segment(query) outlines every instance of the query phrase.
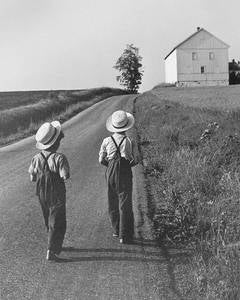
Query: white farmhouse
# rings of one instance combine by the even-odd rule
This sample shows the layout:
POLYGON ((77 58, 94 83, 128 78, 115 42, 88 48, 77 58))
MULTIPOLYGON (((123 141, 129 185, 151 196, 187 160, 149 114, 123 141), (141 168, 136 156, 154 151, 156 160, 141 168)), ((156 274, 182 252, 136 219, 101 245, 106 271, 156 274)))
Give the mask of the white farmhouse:
POLYGON ((228 57, 228 53, 229 45, 228 45, 203 28, 198 27, 196 32, 175 47, 165 58, 165 81, 168 83, 174 83, 178 86, 195 86, 229 85, 228 57))

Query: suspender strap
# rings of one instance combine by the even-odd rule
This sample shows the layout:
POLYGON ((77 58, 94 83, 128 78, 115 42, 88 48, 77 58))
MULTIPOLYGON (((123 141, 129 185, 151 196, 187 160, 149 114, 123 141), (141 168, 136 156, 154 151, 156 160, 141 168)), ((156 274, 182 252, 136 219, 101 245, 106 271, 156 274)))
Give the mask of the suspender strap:
MULTIPOLYGON (((48 160, 52 153, 50 153, 46 158, 45 156, 41 151, 40 153, 43 158, 46 165, 49 171, 49 167, 48 160)), ((45 165, 44 166, 45 168, 45 165)))
POLYGON ((118 153, 119 152, 120 154, 120 147, 124 140, 125 140, 126 136, 125 135, 119 144, 118 146, 114 138, 113 137, 112 135, 111 137, 116 147, 118 153))

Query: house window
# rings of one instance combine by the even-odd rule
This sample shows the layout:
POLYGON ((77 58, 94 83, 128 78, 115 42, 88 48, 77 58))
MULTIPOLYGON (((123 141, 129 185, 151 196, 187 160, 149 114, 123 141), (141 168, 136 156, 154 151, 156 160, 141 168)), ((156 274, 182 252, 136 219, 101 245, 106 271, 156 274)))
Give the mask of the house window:
POLYGON ((203 66, 201 66, 201 74, 205 73, 205 67, 203 66))
POLYGON ((209 52, 209 60, 214 60, 214 56, 215 58, 214 53, 214 52, 209 52))
POLYGON ((196 52, 192 52, 192 60, 197 60, 197 53, 196 52))

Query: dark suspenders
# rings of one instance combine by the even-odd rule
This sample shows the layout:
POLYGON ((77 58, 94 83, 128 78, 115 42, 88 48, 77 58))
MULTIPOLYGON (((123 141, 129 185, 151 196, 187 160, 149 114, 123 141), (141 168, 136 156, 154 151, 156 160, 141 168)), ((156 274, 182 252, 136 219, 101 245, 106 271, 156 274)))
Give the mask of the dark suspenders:
POLYGON ((45 164, 47 166, 48 170, 50 170, 48 162, 48 160, 52 153, 50 153, 46 158, 45 156, 41 151, 40 153, 43 158, 45 163, 43 167, 45 167, 45 164))
POLYGON ((120 147, 124 140, 125 140, 126 136, 123 137, 123 138, 119 144, 118 146, 114 138, 113 137, 112 135, 111 137, 116 147, 118 153, 120 154, 120 147))

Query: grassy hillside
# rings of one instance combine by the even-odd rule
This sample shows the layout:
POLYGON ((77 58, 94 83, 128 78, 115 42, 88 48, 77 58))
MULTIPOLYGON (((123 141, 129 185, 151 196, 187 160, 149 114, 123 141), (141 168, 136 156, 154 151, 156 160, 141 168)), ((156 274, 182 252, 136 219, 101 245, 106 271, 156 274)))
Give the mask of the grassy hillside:
POLYGON ((240 108, 240 85, 223 87, 225 86, 214 87, 182 88, 171 87, 165 88, 157 87, 152 90, 152 94, 162 99, 176 102, 185 105, 196 107, 201 107, 199 108, 206 107, 216 109, 222 109, 227 110, 236 109, 240 108))
POLYGON ((136 125, 138 133, 138 141, 143 160, 145 178, 146 182, 149 209, 148 213, 154 224, 155 237, 162 243, 177 245, 192 245, 195 254, 188 275, 188 288, 184 287, 183 293, 187 299, 240 299, 240 262, 239 258, 240 224, 240 124, 240 100, 238 104, 240 92, 240 87, 231 87, 219 88, 208 88, 185 89, 167 88, 156 89, 137 98, 135 106, 136 125))
POLYGON ((0 145, 7 144, 35 133, 40 124, 44 122, 44 121, 56 119, 63 122, 79 112, 96 103, 111 96, 123 94, 126 93, 122 89, 102 88, 97 88, 86 90, 48 91, 18 92, 0 93, 0 145))
MULTIPOLYGON (((37 103, 38 102, 43 99, 50 98, 60 93, 64 93, 65 91, 61 90, 57 91, 26 91, 6 92, 0 92, 0 111, 3 110, 20 106, 37 103)), ((73 91, 67 91, 68 93, 75 92, 73 91)))

